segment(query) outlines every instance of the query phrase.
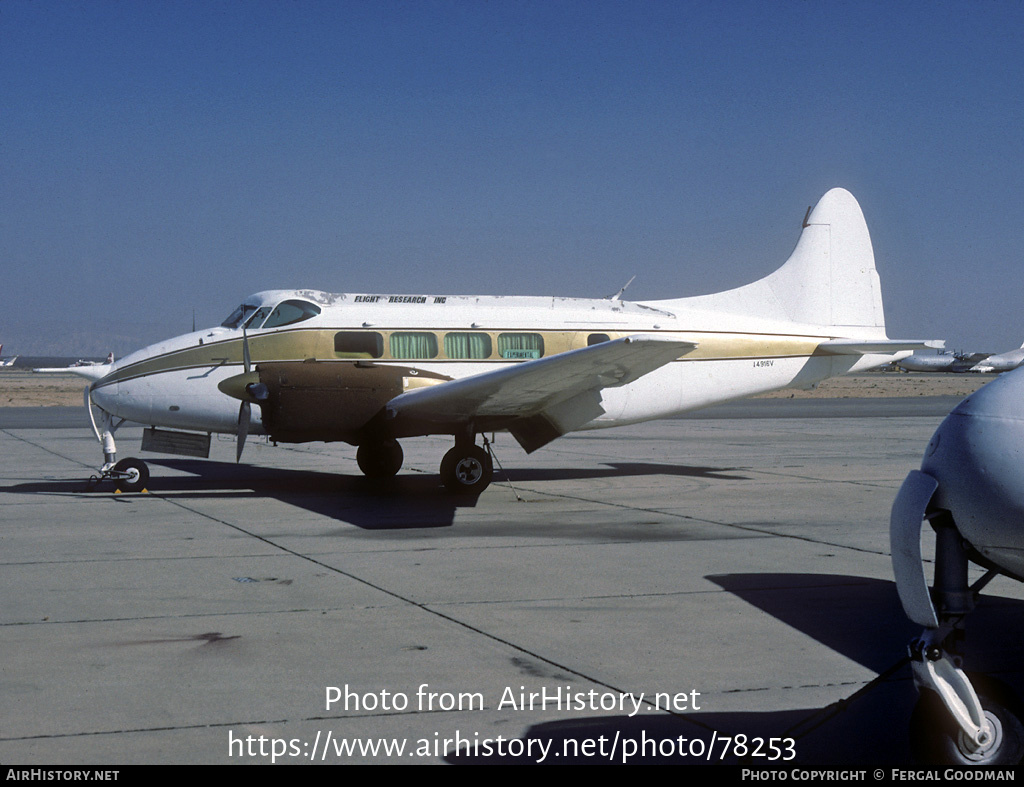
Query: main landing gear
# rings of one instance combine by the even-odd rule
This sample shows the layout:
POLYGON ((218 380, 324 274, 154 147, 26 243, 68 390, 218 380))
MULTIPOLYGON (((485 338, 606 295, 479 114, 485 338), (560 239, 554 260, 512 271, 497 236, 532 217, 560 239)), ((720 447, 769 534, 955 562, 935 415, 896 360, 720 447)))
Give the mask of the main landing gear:
POLYGON ((440 467, 440 473, 443 484, 452 493, 463 495, 480 495, 489 485, 493 476, 493 462, 489 452, 471 442, 463 443, 457 441, 456 446, 447 452, 443 458, 440 467))
POLYGON ((402 465, 404 455, 400 445, 395 439, 389 439, 378 442, 367 442, 358 446, 356 455, 357 463, 360 469, 368 478, 375 479, 390 478, 398 472, 402 465))
MULTIPOLYGON (((493 461, 489 452, 475 444, 472 438, 456 439, 456 445, 444 455, 440 465, 441 480, 450 493, 463 495, 479 495, 490 485, 493 475, 493 461)), ((393 477, 402 466, 403 452, 398 442, 392 438, 376 441, 367 441, 358 446, 356 454, 357 464, 366 477, 373 479, 383 479, 393 477)))

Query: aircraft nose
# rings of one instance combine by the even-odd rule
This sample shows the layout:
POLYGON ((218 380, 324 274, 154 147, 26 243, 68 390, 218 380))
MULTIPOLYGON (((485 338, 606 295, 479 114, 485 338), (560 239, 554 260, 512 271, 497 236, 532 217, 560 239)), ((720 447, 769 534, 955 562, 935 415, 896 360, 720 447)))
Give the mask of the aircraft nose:
POLYGON ((107 395, 102 388, 97 389, 95 386, 90 386, 90 399, 94 405, 103 408, 105 402, 107 398, 107 395))
POLYGON ((931 507, 950 510, 961 534, 977 549, 999 563, 1019 573, 1024 572, 1024 557, 1020 548, 1021 524, 1024 518, 1024 370, 1008 373, 983 387, 959 404, 941 424, 927 447, 921 469, 940 483, 931 507), (1012 569, 1007 559, 1017 566, 1012 569))
POLYGON ((112 414, 117 415, 118 384, 114 383, 100 384, 104 382, 102 380, 94 383, 90 387, 90 398, 93 404, 112 414))

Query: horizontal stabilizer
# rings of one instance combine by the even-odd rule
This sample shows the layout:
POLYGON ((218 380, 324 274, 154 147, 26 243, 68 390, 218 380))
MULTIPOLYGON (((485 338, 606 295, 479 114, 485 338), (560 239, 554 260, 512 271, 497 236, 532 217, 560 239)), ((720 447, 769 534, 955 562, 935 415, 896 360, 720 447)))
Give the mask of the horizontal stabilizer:
POLYGON ((865 341, 850 339, 837 339, 822 342, 817 349, 840 355, 888 354, 903 351, 931 348, 937 349, 945 346, 944 340, 885 340, 865 341))

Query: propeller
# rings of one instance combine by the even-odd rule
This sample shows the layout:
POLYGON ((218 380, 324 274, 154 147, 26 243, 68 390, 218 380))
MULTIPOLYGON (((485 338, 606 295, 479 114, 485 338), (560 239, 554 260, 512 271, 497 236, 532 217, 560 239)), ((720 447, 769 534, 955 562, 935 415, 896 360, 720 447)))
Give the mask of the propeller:
POLYGON ((236 461, 240 459, 251 424, 251 403, 263 404, 270 399, 270 392, 267 385, 260 381, 260 372, 252 370, 252 363, 247 334, 243 326, 243 362, 244 372, 222 380, 216 386, 223 393, 241 401, 238 418, 237 428, 236 461))

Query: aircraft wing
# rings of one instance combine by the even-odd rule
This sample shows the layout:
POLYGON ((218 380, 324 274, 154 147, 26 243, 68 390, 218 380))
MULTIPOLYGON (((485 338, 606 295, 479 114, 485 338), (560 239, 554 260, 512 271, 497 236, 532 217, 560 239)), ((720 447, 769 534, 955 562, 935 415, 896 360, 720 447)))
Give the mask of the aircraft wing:
POLYGON ((91 366, 73 366, 54 368, 33 368, 32 372, 36 373, 63 374, 73 374, 89 380, 95 381, 100 379, 110 372, 111 368, 109 364, 103 364, 91 366))
POLYGON ((529 453, 559 436, 575 429, 604 413, 599 392, 603 388, 625 385, 693 350, 697 345, 692 342, 663 338, 655 335, 639 334, 535 360, 519 363, 471 376, 405 392, 388 402, 385 412, 389 420, 459 424, 469 422, 502 422, 529 453))
POLYGON ((834 339, 820 343, 818 349, 834 354, 845 355, 888 354, 902 351, 929 348, 944 348, 944 341, 940 340, 872 340, 834 339))

